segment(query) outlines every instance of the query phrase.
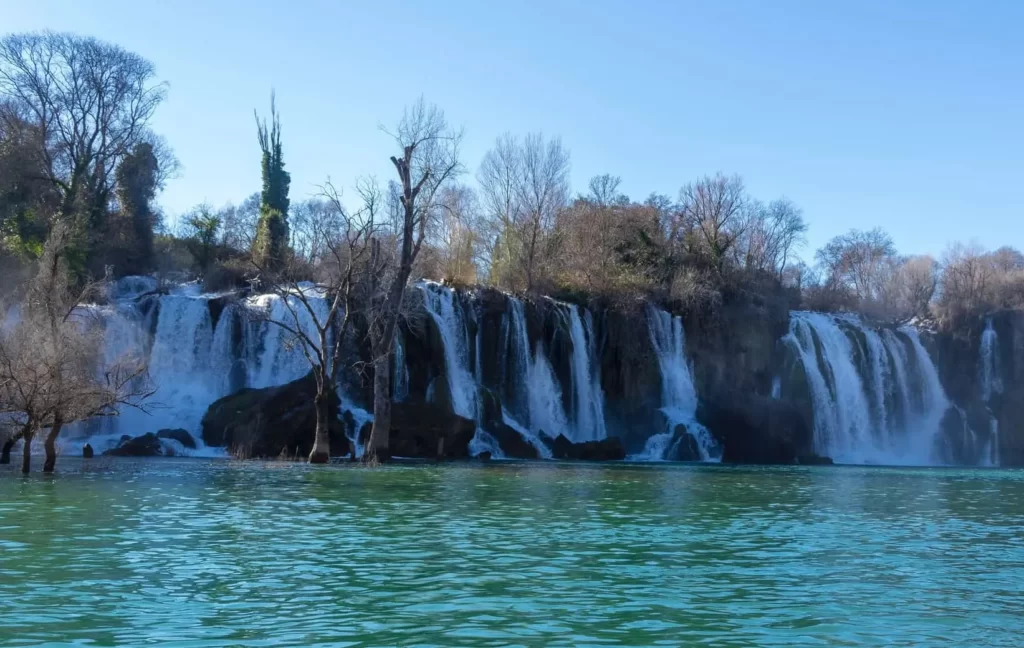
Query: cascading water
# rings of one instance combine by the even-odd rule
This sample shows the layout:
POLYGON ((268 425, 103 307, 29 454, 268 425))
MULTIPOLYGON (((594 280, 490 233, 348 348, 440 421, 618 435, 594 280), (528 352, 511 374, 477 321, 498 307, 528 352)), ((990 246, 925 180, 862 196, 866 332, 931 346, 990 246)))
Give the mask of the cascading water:
POLYGON ((562 404, 562 391, 550 363, 547 358, 542 345, 538 342, 526 379, 529 386, 529 420, 531 429, 552 438, 562 435, 569 437, 572 432, 562 404))
POLYGON ((409 385, 409 376, 408 367, 405 360, 405 353, 404 349, 403 336, 400 331, 396 331, 394 340, 393 355, 392 380, 392 398, 396 401, 403 401, 408 397, 409 385))
POLYGON ((503 453, 496 439, 479 425, 482 409, 479 399, 479 391, 473 372, 470 368, 470 344, 461 305, 457 301, 456 292, 433 282, 422 282, 418 286, 423 295, 425 309, 433 319, 441 336, 445 362, 444 378, 447 384, 453 410, 458 415, 477 421, 477 431, 468 449, 473 456, 488 452, 493 458, 501 458, 503 453))
POLYGON ((653 459, 662 459, 676 455, 675 445, 683 439, 674 437, 677 427, 682 425, 693 439, 703 461, 713 461, 721 459, 721 450, 710 432, 695 419, 698 401, 691 371, 685 355, 685 343, 682 319, 649 305, 648 310, 648 323, 650 339, 657 356, 662 380, 662 411, 667 423, 667 430, 648 439, 641 457, 653 459))
POLYGON ((1002 393, 1003 389, 1001 362, 998 350, 998 336, 993 326, 992 318, 988 318, 981 339, 979 354, 979 375, 982 397, 985 402, 991 401, 993 394, 1002 393))
POLYGON ((426 310, 432 318, 441 336, 445 362, 444 378, 448 385, 453 410, 456 414, 472 420, 478 420, 481 409, 478 401, 478 390, 472 373, 469 368, 470 363, 468 333, 462 316, 461 305, 456 304, 456 295, 454 291, 434 283, 424 282, 418 285, 422 293, 426 310))
POLYGON ((844 463, 930 464, 934 462, 942 419, 950 405, 940 383, 937 371, 914 328, 904 327, 898 331, 886 330, 880 334, 852 316, 836 316, 807 312, 793 312, 791 316, 791 329, 784 342, 800 361, 803 367, 812 406, 815 452, 844 463))
POLYGON ((517 298, 509 296, 508 307, 502 322, 504 344, 502 349, 501 380, 505 388, 504 392, 506 408, 512 417, 524 424, 530 422, 530 405, 532 401, 533 385, 530 379, 532 359, 526 325, 524 304, 517 298))
POLYGON ((569 327, 572 344, 573 419, 572 423, 573 433, 570 439, 574 442, 581 442, 605 439, 607 435, 604 416, 604 398, 600 383, 600 375, 596 360, 596 344, 589 312, 587 314, 586 327, 580 316, 577 307, 569 305, 569 327))
POLYGON ((123 408, 119 416, 95 419, 70 427, 64 439, 66 450, 79 446, 87 440, 100 452, 116 445, 122 435, 134 436, 161 429, 180 428, 191 432, 200 448, 192 454, 219 453, 204 449, 199 431, 201 419, 212 402, 230 392, 233 355, 232 331, 234 312, 226 307, 214 328, 207 297, 200 295, 192 285, 182 286, 159 298, 152 338, 148 318, 143 314, 137 299, 152 284, 143 278, 120 283, 110 292, 114 304, 97 310, 104 327, 103 359, 107 365, 127 356, 148 358, 149 377, 156 392, 145 402, 145 410, 123 408))
POLYGON ((992 319, 988 318, 982 335, 979 351, 979 376, 982 399, 989 408, 989 437, 986 450, 983 454, 989 465, 996 466, 1000 465, 999 423, 991 409, 991 403, 994 395, 1002 394, 1004 388, 998 336, 994 328, 992 319))
MULTIPOLYGON (((284 297, 274 294, 264 294, 249 298, 245 304, 252 316, 246 318, 245 363, 248 370, 247 387, 262 388, 284 384, 296 380, 309 373, 310 365, 293 333, 272 321, 285 323, 290 327, 298 320, 300 330, 314 343, 318 343, 318 335, 313 314, 302 304, 297 296, 287 296, 287 304, 284 297)), ((318 322, 324 322, 329 312, 329 306, 324 298, 316 293, 312 286, 302 286, 318 322)))

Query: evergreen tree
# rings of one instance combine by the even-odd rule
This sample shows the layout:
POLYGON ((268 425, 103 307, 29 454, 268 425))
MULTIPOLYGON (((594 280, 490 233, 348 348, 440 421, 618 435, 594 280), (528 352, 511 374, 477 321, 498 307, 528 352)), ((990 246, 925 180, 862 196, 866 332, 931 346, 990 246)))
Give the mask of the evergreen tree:
POLYGON ((117 270, 126 274, 140 274, 149 271, 153 260, 154 215, 150 204, 157 192, 159 164, 152 145, 144 142, 136 145, 119 166, 116 175, 116 194, 120 209, 118 233, 126 257, 120 262, 123 266, 117 270))
POLYGON ((253 252, 254 261, 261 268, 272 271, 280 270, 286 259, 288 250, 289 230, 288 219, 290 175, 284 170, 280 134, 280 123, 273 94, 271 100, 271 121, 269 129, 266 121, 256 116, 259 143, 262 151, 262 186, 260 213, 253 252))

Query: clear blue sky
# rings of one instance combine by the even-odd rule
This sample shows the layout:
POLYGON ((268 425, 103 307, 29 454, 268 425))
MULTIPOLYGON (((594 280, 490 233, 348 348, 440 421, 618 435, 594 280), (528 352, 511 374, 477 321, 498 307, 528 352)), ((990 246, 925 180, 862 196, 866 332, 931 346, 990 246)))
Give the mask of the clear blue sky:
POLYGON ((171 90, 153 125, 172 145, 185 168, 159 199, 171 217, 200 202, 239 201, 259 187, 258 152, 252 110, 267 111, 270 88, 276 88, 293 199, 310 194, 328 175, 349 187, 360 174, 389 179, 389 141, 376 126, 394 121, 421 93, 467 129, 463 160, 473 172, 495 137, 506 130, 560 135, 572 154, 573 189, 583 190, 590 175, 607 172, 622 176, 624 190, 638 200, 654 190, 674 196, 685 181, 716 171, 742 174, 753 195, 765 199, 786 195, 802 207, 811 226, 808 254, 831 236, 853 228, 885 227, 903 252, 939 254, 949 241, 974 239, 989 247, 1024 243, 1024 1, 840 1, 624 2, 533 0, 512 2, 276 1, 0 0, 1 30, 69 30, 115 42, 152 60, 171 90))

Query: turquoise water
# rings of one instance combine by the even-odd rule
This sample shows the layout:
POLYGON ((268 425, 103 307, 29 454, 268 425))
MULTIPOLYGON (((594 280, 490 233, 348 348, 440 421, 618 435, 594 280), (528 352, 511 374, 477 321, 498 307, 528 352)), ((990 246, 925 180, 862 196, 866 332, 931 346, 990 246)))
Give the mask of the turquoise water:
POLYGON ((374 469, 192 460, 97 460, 90 464, 66 459, 52 478, 37 474, 26 478, 0 466, 0 645, 350 646, 653 645, 763 646, 768 645, 1024 645, 1024 471, 856 468, 760 468, 542 464, 403 466, 374 469))

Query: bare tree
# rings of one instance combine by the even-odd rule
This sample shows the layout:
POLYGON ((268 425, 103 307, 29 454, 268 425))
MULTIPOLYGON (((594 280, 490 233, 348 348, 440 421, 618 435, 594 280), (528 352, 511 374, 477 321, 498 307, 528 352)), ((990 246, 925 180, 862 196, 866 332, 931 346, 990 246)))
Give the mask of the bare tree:
POLYGON ((476 267, 478 244, 478 204, 475 193, 469 186, 453 184, 443 189, 438 198, 438 212, 428 233, 428 240, 437 264, 436 274, 443 279, 466 285, 474 282, 477 276, 476 267))
POLYGON ((255 241, 260 209, 261 195, 257 192, 250 195, 238 205, 230 204, 220 209, 218 213, 222 224, 221 229, 222 235, 221 244, 237 252, 248 252, 252 247, 255 241))
POLYGON ((945 315, 954 321, 964 315, 981 312, 990 306, 992 288, 995 277, 995 271, 991 259, 977 243, 966 244, 958 243, 948 247, 943 257, 943 268, 939 303, 945 315))
POLYGON ((737 176, 728 177, 718 174, 684 186, 680 192, 680 201, 683 220, 697 233, 698 249, 706 255, 712 267, 720 274, 727 255, 743 232, 743 212, 746 201, 742 180, 737 176))
POLYGON ((801 210, 788 200, 780 199, 765 205, 757 200, 750 203, 747 213, 747 221, 743 227, 743 234, 737 247, 739 260, 749 270, 756 270, 773 273, 777 278, 781 279, 793 254, 804 243, 807 225, 803 218, 801 210))
POLYGON ((562 146, 560 137, 545 142, 542 135, 538 133, 528 135, 523 142, 522 153, 522 176, 518 190, 523 214, 523 222, 520 229, 523 251, 522 263, 524 267, 527 291, 534 288, 540 267, 546 259, 542 257, 547 236, 554 227, 558 213, 568 204, 569 192, 569 153, 562 146))
POLYGON ((392 261, 382 250, 382 238, 373 240, 372 262, 370 337, 374 366, 374 421, 364 456, 370 461, 386 460, 391 456, 388 449, 391 420, 390 371, 390 354, 407 284, 424 241, 432 218, 436 218, 439 197, 444 187, 453 181, 463 170, 458 156, 463 132, 451 129, 442 111, 435 106, 427 106, 422 98, 406 110, 396 129, 387 132, 399 147, 400 153, 390 158, 399 179, 398 189, 400 222, 395 232, 398 251, 392 261))
POLYGON ((834 291, 847 291, 857 300, 862 303, 868 303, 879 300, 884 283, 893 271, 893 264, 898 258, 892 239, 882 230, 878 228, 868 231, 852 230, 846 234, 835 237, 815 254, 822 268, 827 286, 834 291))
POLYGON ((302 231, 304 256, 291 255, 284 265, 261 266, 257 258, 252 261, 259 274, 257 283, 277 297, 282 309, 276 313, 270 304, 249 307, 249 315, 285 330, 290 338, 290 344, 300 350, 309 364, 316 388, 314 399, 316 422, 314 443, 308 461, 315 464, 327 463, 330 458, 330 404, 336 393, 336 386, 343 364, 343 347, 353 322, 355 295, 370 255, 369 242, 374 232, 379 206, 379 191, 362 194, 369 200, 360 211, 349 213, 342 205, 340 191, 328 180, 321 188, 321 202, 305 214, 302 231), (316 280, 312 285, 299 279, 311 268, 316 280))
MULTIPOLYGON (((39 141, 37 149, 44 177, 61 195, 60 217, 66 220, 74 214, 86 215, 94 219, 104 212, 114 186, 115 170, 137 144, 152 140, 145 127, 165 95, 166 85, 154 83, 154 67, 140 56, 96 39, 46 31, 41 33, 8 35, 0 40, 0 95, 13 103, 22 117, 30 121, 37 130, 39 141)), ((166 148, 154 147, 155 152, 166 152, 166 148)))
POLYGON ((917 317, 926 317, 929 313, 930 305, 938 287, 939 270, 937 262, 930 256, 922 255, 907 258, 901 265, 898 276, 900 292, 901 308, 908 318, 917 317))
POLYGON ((608 207, 616 204, 621 205, 628 202, 628 198, 624 195, 619 193, 618 189, 621 183, 621 177, 609 174, 603 174, 592 177, 589 183, 590 194, 586 197, 600 207, 608 207))
MULTIPOLYGON (((46 244, 38 272, 23 300, 18 321, 0 323, 0 411, 6 412, 21 426, 15 437, 24 441, 22 472, 30 471, 32 439, 39 430, 46 429, 44 472, 53 472, 56 462, 56 442, 63 428, 70 423, 99 416, 116 415, 122 407, 142 407, 153 390, 147 378, 145 364, 141 358, 127 357, 104 363, 98 352, 101 347, 101 332, 89 316, 89 311, 78 306, 96 287, 94 283, 77 292, 71 291, 65 256, 70 241, 69 226, 58 222, 46 244)), ((14 438, 5 443, 2 459, 7 459, 14 438)))
POLYGON ((497 284, 515 288, 517 281, 513 275, 520 248, 518 229, 522 216, 522 207, 520 203, 518 188, 522 170, 522 161, 519 154, 520 146, 517 138, 507 132, 497 139, 494 147, 486 153, 477 174, 477 178, 480 189, 485 219, 490 226, 487 230, 493 245, 490 256, 491 266, 490 270, 491 280, 497 284))

